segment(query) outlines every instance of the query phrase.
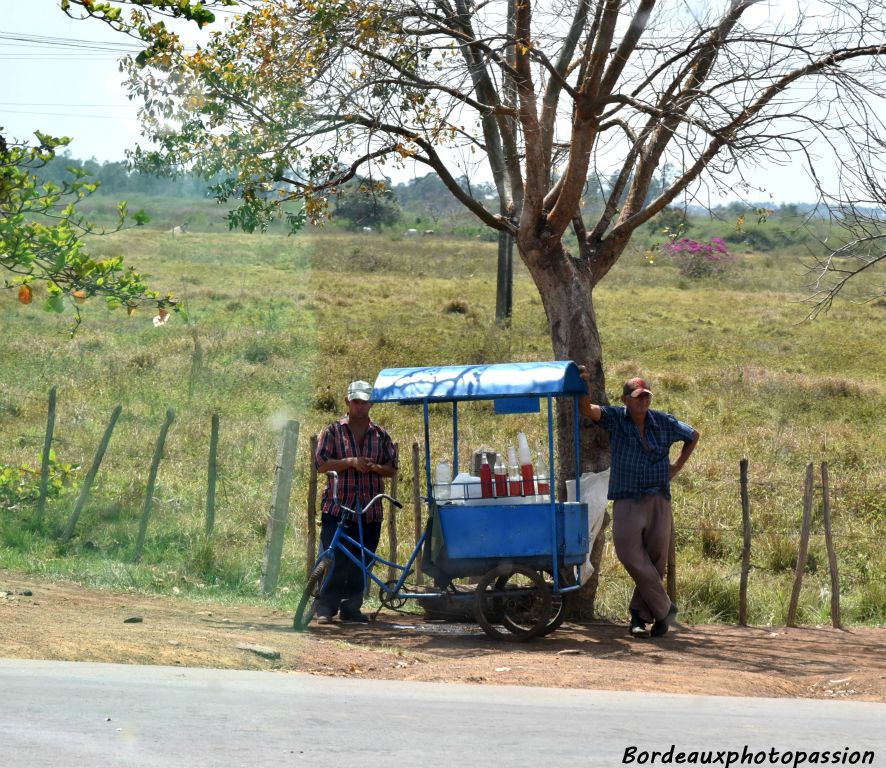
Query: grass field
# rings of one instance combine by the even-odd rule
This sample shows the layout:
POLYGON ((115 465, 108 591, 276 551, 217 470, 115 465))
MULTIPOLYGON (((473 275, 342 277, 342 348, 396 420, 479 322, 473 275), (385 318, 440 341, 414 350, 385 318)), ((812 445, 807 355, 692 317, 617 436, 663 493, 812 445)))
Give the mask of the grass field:
MULTIPOLYGON (((17 304, 11 290, 0 293, 5 328, 0 349, 0 465, 37 467, 45 432, 47 390, 58 386, 57 461, 81 467, 49 506, 43 528, 32 526, 33 505, 25 501, 0 510, 0 567, 71 577, 91 584, 256 600, 280 428, 288 418, 300 421, 299 454, 280 593, 272 600, 289 606, 303 577, 309 438, 342 411, 344 387, 351 378, 373 379, 381 367, 552 359, 541 302, 524 269, 517 269, 513 324, 505 330, 494 323, 495 244, 470 240, 322 233, 249 235, 225 233, 222 225, 176 238, 158 229, 128 231, 90 243, 95 253, 122 254, 159 288, 183 298, 189 316, 155 329, 148 312, 129 317, 92 303, 75 338, 66 333, 71 319, 17 304), (71 542, 62 545, 53 535, 66 520, 111 411, 118 402, 124 408, 91 498, 71 542), (154 442, 168 407, 176 412, 159 475, 145 552, 139 565, 131 562, 154 442), (216 532, 210 543, 202 536, 210 419, 215 412, 221 421, 216 532)), ((751 623, 784 622, 797 547, 806 463, 828 461, 846 622, 886 623, 886 458, 886 301, 858 305, 844 299, 815 323, 805 322, 807 278, 792 252, 759 254, 743 250, 735 272, 714 281, 690 282, 661 259, 649 265, 639 245, 625 256, 595 293, 610 397, 628 375, 644 375, 656 392, 654 407, 671 411, 701 431, 701 445, 675 484, 680 612, 689 622, 737 620, 741 538, 738 468, 741 457, 750 459, 750 499, 755 533, 749 596, 751 623)), ((541 441, 542 421, 494 416, 486 405, 461 409, 461 463, 481 443, 503 449, 520 428, 541 441)), ((798 619, 805 624, 828 621, 829 581, 817 491, 810 556, 798 619)), ((420 437, 420 412, 412 407, 377 406, 372 413, 402 445, 401 497, 410 496, 409 446, 420 437)), ((623 616, 630 584, 607 545, 597 611, 614 618, 623 616)), ((444 427, 435 431, 432 455, 443 451, 450 437, 444 427)), ((412 535, 410 514, 400 522, 401 543, 412 535)))

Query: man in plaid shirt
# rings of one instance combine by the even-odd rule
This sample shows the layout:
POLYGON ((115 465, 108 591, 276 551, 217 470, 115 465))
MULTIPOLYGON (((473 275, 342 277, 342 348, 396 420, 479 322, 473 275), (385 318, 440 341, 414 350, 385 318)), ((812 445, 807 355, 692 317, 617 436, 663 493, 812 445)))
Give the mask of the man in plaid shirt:
MULTIPOLYGON (((315 459, 318 472, 338 472, 338 504, 333 500, 331 483, 327 483, 322 499, 321 545, 324 550, 330 545, 341 514, 340 505, 363 511, 363 543, 374 552, 380 539, 383 510, 380 500, 370 510, 364 507, 376 494, 384 492, 384 478, 393 477, 399 465, 392 440, 383 428, 370 420, 372 386, 366 381, 354 381, 348 387, 346 399, 348 415, 325 429, 318 442, 315 459)), ((363 598, 363 571, 340 551, 336 551, 332 576, 318 598, 315 614, 318 623, 329 623, 338 613, 344 622, 366 623, 368 619, 360 610, 363 598)), ((357 519, 345 522, 345 532, 356 540, 360 540, 357 519)), ((358 550, 353 552, 359 560, 360 554, 358 550)))
MULTIPOLYGON (((613 501, 613 539, 617 555, 636 584, 630 605, 632 636, 639 638, 664 636, 677 615, 677 607, 671 601, 662 583, 666 568, 673 521, 671 506, 670 481, 682 468, 697 445, 699 432, 667 413, 650 409, 652 393, 642 378, 631 378, 623 386, 622 406, 601 406, 591 403, 589 397, 580 398, 581 413, 604 428, 610 438, 611 464, 608 498, 613 501), (670 462, 670 446, 682 441, 682 449, 675 462, 670 462)), ((590 386, 590 374, 583 366, 579 366, 581 376, 590 386)))

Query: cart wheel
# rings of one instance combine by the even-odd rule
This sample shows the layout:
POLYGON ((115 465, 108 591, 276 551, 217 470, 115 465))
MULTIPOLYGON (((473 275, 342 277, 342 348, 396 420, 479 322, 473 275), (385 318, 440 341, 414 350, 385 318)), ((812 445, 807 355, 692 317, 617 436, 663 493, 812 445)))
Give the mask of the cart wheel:
POLYGON ((551 619, 543 629, 539 632, 538 636, 543 637, 553 632, 561 626, 569 612, 571 602, 573 595, 569 593, 566 594, 552 595, 552 608, 551 619))
POLYGON ((475 614, 478 623, 489 636, 499 640, 527 641, 541 634, 551 618, 551 592, 538 572, 520 565, 502 564, 486 573, 476 587, 475 614))
MULTIPOLYGON (((571 602, 574 597, 573 593, 557 594, 552 591, 553 581, 550 577, 550 573, 545 571, 545 580, 549 590, 551 590, 551 617, 548 623, 534 636, 543 637, 553 632, 561 626, 569 612, 571 602)), ((510 618, 506 615, 502 615, 500 621, 509 631, 520 631, 511 629, 510 618)), ((507 576, 500 576, 496 582, 496 590, 503 589, 507 580, 507 576)), ((561 574, 561 583, 565 582, 567 577, 561 574)))
POLYGON ((294 618, 293 627, 297 632, 306 630, 315 613, 316 601, 325 582, 332 569, 333 561, 331 557, 325 557, 319 561, 310 574, 298 604, 294 618))
MULTIPOLYGON (((399 595, 399 594, 387 591, 380 585, 378 592, 379 599, 382 605, 391 610, 397 610, 403 607, 408 599, 399 595)), ((397 580, 390 580, 385 583, 386 587, 392 588, 396 586, 397 580)))
MULTIPOLYGON (((577 593, 572 591, 564 594, 552 594, 552 617, 548 624, 540 634, 540 636, 546 636, 561 626, 568 615, 577 593)), ((576 577, 574 569, 565 567, 560 569, 560 584, 570 586, 576 584, 576 577)), ((545 577, 550 587, 553 588, 553 580, 549 572, 546 572, 545 577)))

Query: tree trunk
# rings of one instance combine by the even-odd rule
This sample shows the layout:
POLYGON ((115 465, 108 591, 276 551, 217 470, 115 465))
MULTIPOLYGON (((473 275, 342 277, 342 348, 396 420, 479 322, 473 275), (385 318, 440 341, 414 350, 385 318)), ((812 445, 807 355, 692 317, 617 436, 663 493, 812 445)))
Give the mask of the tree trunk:
POLYGON ((497 288, 496 293, 496 322, 503 324, 509 324, 512 316, 513 292, 513 251, 514 239, 510 233, 502 231, 498 236, 497 288))
MULTIPOLYGON (((558 244, 545 248, 541 246, 525 251, 521 248, 521 255, 536 283, 546 312, 555 360, 570 360, 587 367, 591 374, 591 401, 600 404, 607 404, 602 358, 602 349, 593 306, 593 277, 587 260, 573 258, 558 244)), ((562 399, 557 403, 556 436, 558 461, 556 482, 558 496, 565 499, 565 481, 575 475, 573 428, 573 405, 571 400, 562 399)), ((599 472, 610 466, 609 437, 600 427, 589 425, 580 427, 581 445, 580 467, 582 472, 599 472)), ((596 593, 605 534, 609 519, 607 514, 597 539, 592 546, 592 564, 596 572, 581 591, 576 611, 578 618, 593 618, 596 593)))

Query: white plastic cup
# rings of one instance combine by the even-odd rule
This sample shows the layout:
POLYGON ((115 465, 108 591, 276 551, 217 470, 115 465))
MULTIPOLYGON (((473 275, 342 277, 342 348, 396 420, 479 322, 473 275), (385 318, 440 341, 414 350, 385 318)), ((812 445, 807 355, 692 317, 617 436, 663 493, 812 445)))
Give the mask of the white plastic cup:
POLYGON ((451 496, 452 471, 449 462, 444 460, 438 463, 436 467, 435 474, 434 495, 437 502, 450 500, 451 496))
POLYGON ((573 479, 566 479, 566 487, 567 495, 566 502, 576 502, 576 481, 573 479))
POLYGON ((517 436, 518 444, 517 452, 520 465, 532 464, 532 456, 526 436, 523 432, 519 432, 517 436))

